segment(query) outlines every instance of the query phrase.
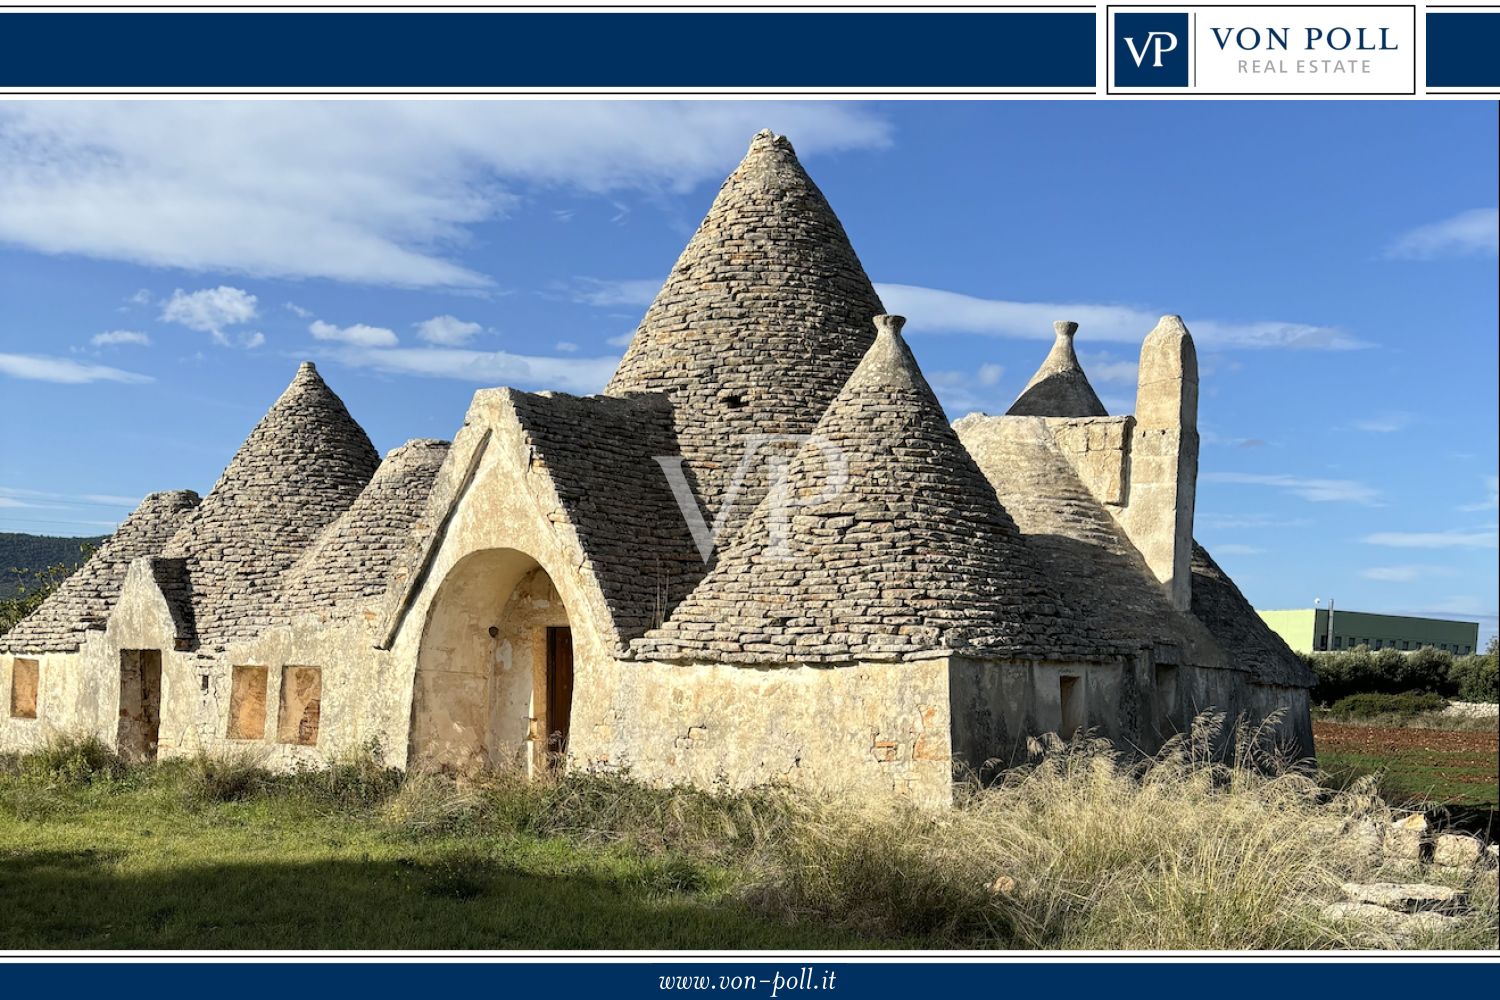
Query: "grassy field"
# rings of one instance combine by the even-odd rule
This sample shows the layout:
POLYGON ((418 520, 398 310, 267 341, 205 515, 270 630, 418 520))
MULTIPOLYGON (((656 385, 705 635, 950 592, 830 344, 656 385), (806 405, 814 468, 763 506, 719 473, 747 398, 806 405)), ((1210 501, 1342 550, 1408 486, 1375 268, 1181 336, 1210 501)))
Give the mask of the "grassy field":
MULTIPOLYGON (((0 948, 388 949, 1001 947, 1022 948, 1321 948, 1350 946, 1350 931, 1318 916, 1344 879, 1380 879, 1382 862, 1357 845, 1360 824, 1389 822, 1389 809, 1361 784, 1331 796, 1308 777, 1212 765, 1201 742, 1186 741, 1153 762, 1128 764, 1101 744, 1056 745, 995 788, 969 790, 955 809, 932 815, 894 805, 820 800, 774 791, 729 793, 647 788, 621 776, 575 775, 537 784, 498 774, 465 784, 388 772, 356 759, 316 772, 271 777, 243 759, 207 758, 127 769, 96 744, 72 743, 0 767, 0 948)), ((1463 882, 1475 896, 1475 912, 1456 929, 1411 943, 1435 947, 1495 947, 1494 875, 1424 875, 1463 882)))
POLYGON ((1494 810, 1500 797, 1500 736, 1495 729, 1448 730, 1406 726, 1360 725, 1319 721, 1314 728, 1320 766, 1339 782, 1366 775, 1378 775, 1382 792, 1393 801, 1456 805, 1494 810))

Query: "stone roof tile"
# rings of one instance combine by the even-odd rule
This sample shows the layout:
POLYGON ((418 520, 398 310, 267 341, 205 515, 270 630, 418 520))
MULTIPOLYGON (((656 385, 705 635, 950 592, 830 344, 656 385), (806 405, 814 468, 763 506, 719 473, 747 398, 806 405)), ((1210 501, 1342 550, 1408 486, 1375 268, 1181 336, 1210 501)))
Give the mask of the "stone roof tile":
POLYGON ((879 337, 786 470, 782 483, 758 507, 734 542, 667 622, 635 645, 638 655, 664 659, 704 659, 772 663, 918 658, 950 651, 1001 658, 1080 660, 1114 655, 1118 649, 1094 635, 1048 584, 995 493, 960 442, 899 333, 900 317, 882 318, 879 337))
POLYGON ((767 462, 756 462, 751 475, 737 482, 737 473, 749 440, 771 450, 784 446, 777 436, 807 434, 847 380, 872 341, 871 318, 884 310, 839 220, 784 138, 765 130, 754 137, 746 157, 727 180, 645 316, 606 393, 663 390, 673 401, 677 441, 697 484, 710 524, 726 503, 732 504, 724 538, 729 538, 767 490, 767 462))
POLYGON ((214 648, 252 637, 277 619, 275 604, 284 574, 317 536, 352 504, 379 467, 379 457, 369 439, 310 363, 304 362, 286 390, 248 436, 212 490, 172 538, 162 555, 186 559, 200 646, 214 648))
POLYGON ((1106 416, 1107 412, 1088 380, 1076 356, 1073 340, 1078 328, 1078 323, 1060 321, 1054 323, 1055 341, 1045 360, 1006 413, 1011 416, 1078 417, 1106 416))
POLYGON ((1317 678, 1303 661, 1261 618, 1231 579, 1217 564, 1203 547, 1194 542, 1192 562, 1192 612, 1208 627, 1235 666, 1251 671, 1262 683, 1293 687, 1313 687, 1317 678))
POLYGON ((415 524, 423 514, 438 471, 448 453, 449 442, 419 438, 392 450, 350 507, 334 521, 286 574, 277 606, 283 621, 307 614, 328 621, 350 613, 362 602, 372 602, 385 594, 394 567, 407 550, 415 524))

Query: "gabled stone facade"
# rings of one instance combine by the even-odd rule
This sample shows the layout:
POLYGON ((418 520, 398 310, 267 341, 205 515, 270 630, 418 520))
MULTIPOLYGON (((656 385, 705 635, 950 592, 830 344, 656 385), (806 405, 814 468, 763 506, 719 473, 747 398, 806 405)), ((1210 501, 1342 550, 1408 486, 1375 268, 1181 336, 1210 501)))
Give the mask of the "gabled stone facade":
POLYGON ((615 377, 601 396, 481 389, 452 442, 414 440, 379 460, 367 437, 310 363, 303 366, 203 500, 187 491, 151 495, 74 577, 0 643, 0 690, 10 694, 0 747, 29 747, 58 732, 93 731, 137 758, 252 747, 272 766, 297 766, 373 746, 396 767, 614 768, 657 783, 781 784, 945 803, 955 776, 1024 757, 1030 736, 1093 730, 1131 748, 1153 750, 1206 709, 1275 723, 1291 753, 1311 756, 1307 671, 1191 536, 1197 464, 1197 371, 1190 334, 1175 316, 1145 337, 1136 414, 1108 417, 1072 349, 1077 324, 1059 322, 1055 346, 1006 416, 968 415, 951 427, 891 316, 884 311, 832 209, 782 137, 761 133, 723 188, 647 314, 615 377))

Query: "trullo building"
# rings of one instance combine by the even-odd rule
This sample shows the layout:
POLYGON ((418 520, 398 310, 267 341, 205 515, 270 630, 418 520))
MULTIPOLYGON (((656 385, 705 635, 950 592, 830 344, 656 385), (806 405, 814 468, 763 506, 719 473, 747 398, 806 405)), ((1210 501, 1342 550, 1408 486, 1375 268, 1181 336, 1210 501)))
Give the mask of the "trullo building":
POLYGON ((318 761, 377 740, 393 765, 413 767, 554 766, 618 768, 651 782, 788 783, 945 802, 956 770, 1024 756, 1028 736, 1088 729, 1149 751, 1208 708, 1259 721, 1278 712, 1282 740, 1310 756, 1309 673, 1193 538, 1198 392, 1193 340, 1172 316, 1144 335, 1135 414, 1108 416, 1073 354, 1074 325, 1058 323, 1055 345, 1008 414, 948 420, 867 277, 838 220, 784 138, 761 132, 676 263, 603 395, 585 397, 501 388, 479 390, 452 442, 414 440, 382 458, 313 365, 304 364, 204 498, 186 490, 151 494, 77 574, 0 642, 0 746, 22 748, 58 732, 94 732, 138 758, 260 747, 273 767, 318 761))

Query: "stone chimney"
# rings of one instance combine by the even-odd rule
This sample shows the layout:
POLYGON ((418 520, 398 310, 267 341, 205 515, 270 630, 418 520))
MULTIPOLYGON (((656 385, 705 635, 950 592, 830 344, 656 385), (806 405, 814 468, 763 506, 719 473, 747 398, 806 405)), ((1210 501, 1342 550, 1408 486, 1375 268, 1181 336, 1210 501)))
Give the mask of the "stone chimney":
POLYGON ((1174 606, 1187 611, 1191 602, 1191 566, 1195 496, 1200 440, 1197 428, 1198 369, 1193 339, 1179 316, 1171 315, 1163 317, 1146 339, 1141 350, 1135 420, 1130 446, 1128 502, 1115 512, 1118 521, 1166 591, 1174 606))

